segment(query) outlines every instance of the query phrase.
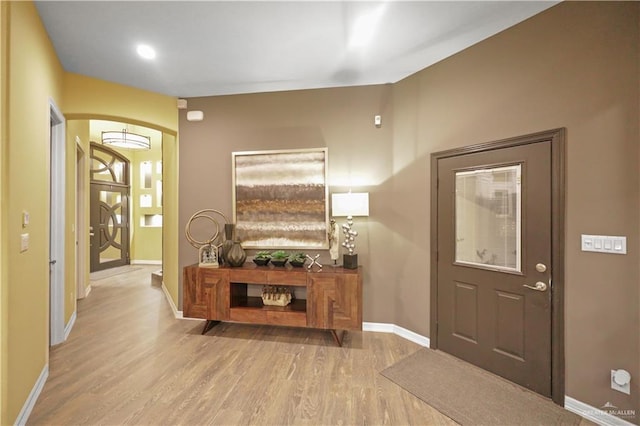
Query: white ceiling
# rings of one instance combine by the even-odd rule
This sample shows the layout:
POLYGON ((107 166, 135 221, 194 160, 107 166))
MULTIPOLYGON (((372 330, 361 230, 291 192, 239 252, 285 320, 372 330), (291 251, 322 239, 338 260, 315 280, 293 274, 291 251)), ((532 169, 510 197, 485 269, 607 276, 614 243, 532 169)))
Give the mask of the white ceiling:
POLYGON ((395 82, 536 14, 558 3, 547 1, 371 1, 195 1, 36 1, 37 8, 65 70, 101 79, 178 97, 191 97, 388 83, 395 82), (370 41, 355 47, 350 40, 358 26, 357 21, 367 14, 378 17, 364 26, 371 34, 370 41), (137 43, 146 43, 156 48, 157 56, 154 60, 142 60, 136 53, 137 43))

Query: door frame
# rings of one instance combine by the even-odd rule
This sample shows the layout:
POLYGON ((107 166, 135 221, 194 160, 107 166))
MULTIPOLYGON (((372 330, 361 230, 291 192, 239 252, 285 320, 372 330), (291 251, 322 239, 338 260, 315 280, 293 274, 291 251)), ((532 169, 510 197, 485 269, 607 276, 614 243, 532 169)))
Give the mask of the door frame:
POLYGON ((430 348, 437 349, 438 312, 437 303, 438 298, 437 283, 438 271, 437 267, 438 251, 438 163, 440 159, 542 142, 551 142, 551 267, 552 275, 551 318, 551 397, 554 403, 564 407, 565 388, 564 341, 564 298, 565 270, 564 266, 565 250, 565 128, 559 128, 541 132, 432 153, 431 160, 430 253, 430 348))
POLYGON ((81 145, 81 140, 76 136, 76 163, 75 186, 76 190, 75 205, 76 222, 75 233, 75 248, 76 270, 76 298, 81 299, 85 298, 90 290, 85 280, 88 261, 87 249, 88 245, 88 228, 86 218, 87 180, 86 167, 87 155, 81 145))
POLYGON ((50 113, 50 199, 49 262, 56 261, 49 265, 50 313, 50 347, 65 341, 65 325, 64 321, 65 309, 64 297, 65 289, 65 193, 65 158, 66 154, 65 131, 65 119, 62 113, 53 100, 49 99, 50 113))

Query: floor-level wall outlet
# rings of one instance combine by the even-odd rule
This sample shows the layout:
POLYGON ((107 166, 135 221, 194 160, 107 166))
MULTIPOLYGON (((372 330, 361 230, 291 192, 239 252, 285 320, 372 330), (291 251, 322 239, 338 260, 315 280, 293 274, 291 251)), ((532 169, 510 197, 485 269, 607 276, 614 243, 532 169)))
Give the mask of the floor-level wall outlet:
POLYGON ((626 394, 630 394, 630 384, 631 378, 630 373, 622 369, 617 370, 611 370, 611 388, 626 394))

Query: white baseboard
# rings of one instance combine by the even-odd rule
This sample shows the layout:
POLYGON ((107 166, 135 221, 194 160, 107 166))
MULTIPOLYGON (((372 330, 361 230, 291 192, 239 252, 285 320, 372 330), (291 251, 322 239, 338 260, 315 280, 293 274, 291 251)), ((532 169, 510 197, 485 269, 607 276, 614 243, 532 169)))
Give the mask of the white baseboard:
POLYGON ((130 260, 130 264, 133 265, 141 264, 152 265, 162 265, 162 260, 130 260))
POLYGON ((90 284, 85 287, 84 286, 84 290, 82 293, 78 292, 77 296, 77 300, 81 300, 86 298, 89 294, 91 290, 91 288, 90 284))
POLYGON ((430 339, 427 337, 418 334, 414 332, 394 324, 383 323, 379 323, 363 322, 363 331, 383 332, 388 333, 392 333, 425 347, 430 347, 430 339))
POLYGON ((49 374, 49 368, 48 364, 46 364, 40 374, 26 401, 16 419, 14 424, 18 426, 22 426, 26 425, 30 415, 43 389, 49 374))
POLYGON ((66 341, 76 321, 77 317, 77 311, 74 311, 69 321, 65 327, 64 332, 64 341, 66 341))
MULTIPOLYGON (((570 411, 599 425, 606 426, 635 426, 635 425, 619 417, 613 415, 599 408, 594 407, 570 397, 565 395, 565 409, 570 411)), ((630 410, 634 412, 634 418, 636 414, 635 410, 630 410)))
POLYGON ((164 281, 162 281, 162 283, 161 287, 170 306, 175 317, 179 319, 183 318, 182 317, 182 311, 178 311, 178 310, 164 283, 164 281))

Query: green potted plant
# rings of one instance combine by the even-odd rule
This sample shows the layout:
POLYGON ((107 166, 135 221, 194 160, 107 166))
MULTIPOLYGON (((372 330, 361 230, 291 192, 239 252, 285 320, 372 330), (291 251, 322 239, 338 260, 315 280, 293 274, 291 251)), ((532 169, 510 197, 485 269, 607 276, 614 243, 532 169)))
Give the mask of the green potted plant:
POLYGON ((287 258, 289 262, 292 266, 297 267, 303 267, 307 259, 305 253, 301 252, 297 252, 292 254, 287 258))
POLYGON ((287 262, 289 255, 286 251, 282 250, 278 250, 271 253, 271 263, 275 266, 285 266, 286 262, 287 262))
POLYGON ((253 259, 253 261, 256 265, 263 266, 267 265, 271 259, 271 253, 268 251, 258 251, 255 255, 253 259))

